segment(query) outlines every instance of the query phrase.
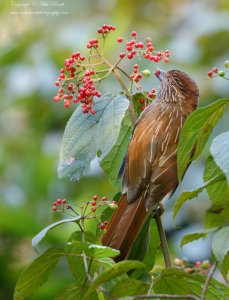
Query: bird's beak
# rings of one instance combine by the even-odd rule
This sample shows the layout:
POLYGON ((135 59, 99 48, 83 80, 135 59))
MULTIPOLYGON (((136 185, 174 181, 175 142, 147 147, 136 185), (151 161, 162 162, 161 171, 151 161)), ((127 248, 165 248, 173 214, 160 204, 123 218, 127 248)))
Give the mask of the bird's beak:
POLYGON ((156 76, 161 82, 165 76, 166 73, 167 72, 161 69, 157 69, 155 73, 156 76))

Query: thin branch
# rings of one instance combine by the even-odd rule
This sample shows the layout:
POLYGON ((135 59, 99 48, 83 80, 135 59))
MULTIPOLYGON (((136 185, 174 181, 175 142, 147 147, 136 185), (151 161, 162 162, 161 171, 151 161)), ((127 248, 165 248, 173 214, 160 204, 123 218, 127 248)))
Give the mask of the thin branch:
MULTIPOLYGON (((82 252, 84 264, 85 270, 86 275, 88 280, 89 280, 92 284, 93 280, 89 272, 89 268, 87 262, 87 257, 84 251, 82 252)), ((84 219, 84 215, 82 219, 81 219, 82 235, 82 241, 84 242, 86 241, 85 236, 85 232, 84 219)), ((81 213, 82 215, 83 211, 81 208, 81 213)))
POLYGON ((160 239, 161 243, 162 250, 165 262, 166 268, 171 268, 171 262, 169 253, 168 246, 164 229, 162 225, 161 218, 161 217, 157 212, 154 216, 156 223, 160 239))
POLYGON ((200 300, 199 298, 193 295, 176 295, 172 294, 174 295, 168 294, 152 294, 148 295, 142 295, 136 296, 132 299, 151 299, 155 298, 168 299, 187 299, 196 300, 200 300))
POLYGON ((202 291, 201 300, 205 300, 206 293, 211 279, 212 279, 212 277, 216 269, 218 262, 216 261, 212 266, 209 273, 203 289, 202 291))

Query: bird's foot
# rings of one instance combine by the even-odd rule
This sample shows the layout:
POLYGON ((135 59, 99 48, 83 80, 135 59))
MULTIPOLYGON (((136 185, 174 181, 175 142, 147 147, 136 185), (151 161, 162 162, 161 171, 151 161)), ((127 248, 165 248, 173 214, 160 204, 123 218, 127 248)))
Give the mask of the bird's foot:
POLYGON ((161 216, 164 212, 165 211, 164 206, 160 203, 156 206, 157 207, 153 209, 152 213, 152 217, 155 218, 157 216, 161 216))

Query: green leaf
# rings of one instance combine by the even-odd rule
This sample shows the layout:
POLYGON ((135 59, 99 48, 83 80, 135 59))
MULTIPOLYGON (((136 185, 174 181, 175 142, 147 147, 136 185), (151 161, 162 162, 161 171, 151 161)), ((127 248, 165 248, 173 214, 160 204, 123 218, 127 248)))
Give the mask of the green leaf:
POLYGON ((94 107, 97 112, 95 115, 87 114, 83 114, 80 106, 78 106, 68 122, 65 130, 60 152, 60 159, 58 169, 58 174, 60 178, 67 177, 72 180, 79 180, 80 177, 88 173, 90 169, 90 162, 94 159, 98 153, 100 161, 111 151, 117 140, 120 130, 121 124, 129 103, 125 96, 120 96, 105 95, 100 98, 94 98, 94 107))
POLYGON ((229 182, 229 132, 226 132, 219 135, 215 138, 214 139, 210 148, 210 150, 213 156, 216 163, 224 173, 226 176, 228 184, 229 182))
MULTIPOLYGON (((160 294, 172 294, 185 295, 190 294, 199 297, 201 296, 203 287, 206 280, 206 276, 204 276, 197 274, 189 274, 183 271, 174 269, 164 269, 159 277, 155 279, 155 283, 153 287, 154 292, 160 294)), ((229 290, 226 286, 212 278, 209 284, 206 294, 206 300, 224 300, 228 299, 229 295, 229 290)))
POLYGON ((86 294, 84 299, 85 299, 101 285, 107 282, 112 279, 117 277, 122 274, 127 272, 133 269, 145 269, 145 265, 142 263, 138 261, 122 261, 118 263, 106 270, 97 277, 88 290, 86 294))
POLYGON ((104 157, 100 163, 101 168, 102 168, 115 188, 116 190, 120 190, 120 181, 122 180, 118 180, 118 178, 119 172, 123 162, 127 149, 129 143, 132 130, 132 127, 130 119, 129 114, 126 114, 122 121, 121 126, 121 127, 117 140, 115 144, 109 153, 104 157))
POLYGON ((194 190, 190 191, 183 192, 179 197, 175 203, 173 213, 173 215, 174 219, 183 204, 188 200, 190 200, 193 198, 197 197, 200 192, 201 192, 207 187, 217 182, 224 180, 224 176, 225 175, 221 174, 217 176, 216 176, 210 180, 194 190))
MULTIPOLYGON (((208 194, 212 202, 217 205, 221 205, 222 208, 227 201, 228 204, 229 200, 229 189, 225 176, 224 180, 221 181, 211 185, 206 188, 208 194)), ((216 164, 213 157, 209 156, 206 162, 206 164, 204 174, 204 182, 208 181, 214 177, 223 173, 219 167, 216 164)))
POLYGON ((214 255, 219 262, 222 263, 223 260, 229 250, 229 226, 222 228, 215 233, 212 240, 212 248, 214 255))
POLYGON ((144 225, 142 232, 139 235, 131 251, 130 255, 127 259, 133 259, 142 260, 145 265, 146 265, 147 271, 149 271, 153 268, 156 258, 157 250, 160 245, 160 240, 155 219, 149 218, 148 222, 144 225))
POLYGON ((209 233, 214 231, 218 229, 219 228, 212 228, 214 229, 205 230, 201 232, 197 232, 188 234, 182 237, 182 239, 180 243, 180 247, 182 248, 185 244, 192 242, 201 238, 206 238, 208 234, 209 233))
POLYGON ((120 251, 111 248, 106 246, 99 245, 95 245, 91 244, 90 246, 89 244, 89 250, 92 250, 92 257, 96 258, 111 257, 115 257, 119 255, 120 253, 120 251))
POLYGON ((53 272, 58 262, 65 254, 60 252, 61 251, 57 249, 51 248, 44 253, 32 262, 30 266, 23 271, 18 280, 15 288, 14 295, 14 300, 23 300, 33 292, 40 286, 47 281, 47 280, 53 272))
POLYGON ((179 140, 178 151, 178 176, 180 182, 189 164, 199 156, 203 149, 207 141, 210 134, 225 110, 226 106, 229 102, 229 98, 223 98, 205 107, 200 108, 193 112, 187 119, 181 132, 179 140))
MULTIPOLYGON (((56 295, 54 299, 57 300, 71 300, 82 299, 82 298, 85 294, 88 288, 88 285, 84 285, 84 286, 73 284, 69 284, 56 295)), ((92 293, 90 297, 91 300, 98 300, 97 294, 96 293, 92 293)))
POLYGON ((149 285, 139 280, 127 278, 117 283, 113 288, 110 293, 111 297, 116 298, 121 297, 138 295, 147 293, 148 289, 149 289, 149 285))
POLYGON ((71 222, 75 222, 81 219, 81 216, 79 216, 72 218, 68 219, 64 219, 55 223, 54 223, 50 225, 45 228, 35 236, 32 240, 32 246, 37 252, 38 250, 38 245, 46 235, 49 230, 53 229, 53 228, 62 224, 71 222))
POLYGON ((220 265, 221 272, 227 282, 229 283, 229 250, 226 255, 225 255, 223 260, 221 266, 220 265))
POLYGON ((85 254, 89 257, 95 258, 110 257, 114 257, 119 255, 120 253, 120 251, 111 248, 106 246, 92 244, 88 242, 76 241, 73 240, 72 242, 68 242, 67 246, 67 251, 73 253, 72 248, 78 253, 85 252, 85 254))
POLYGON ((229 217, 229 204, 228 202, 224 202, 226 203, 214 204, 206 211, 205 220, 205 228, 212 228, 217 227, 224 226, 228 223, 229 217))

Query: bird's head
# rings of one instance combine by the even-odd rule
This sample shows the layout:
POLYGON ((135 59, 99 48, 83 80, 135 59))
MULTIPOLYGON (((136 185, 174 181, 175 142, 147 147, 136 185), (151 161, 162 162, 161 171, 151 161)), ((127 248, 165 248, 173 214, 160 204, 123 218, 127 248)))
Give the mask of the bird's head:
POLYGON ((194 97, 196 100, 199 96, 199 90, 197 85, 193 79, 190 76, 183 72, 179 70, 171 70, 167 72, 166 72, 162 70, 158 69, 155 74, 161 82, 158 93, 158 97, 162 98, 166 100, 169 100, 169 102, 175 102, 180 99, 184 99, 188 97, 194 97))

